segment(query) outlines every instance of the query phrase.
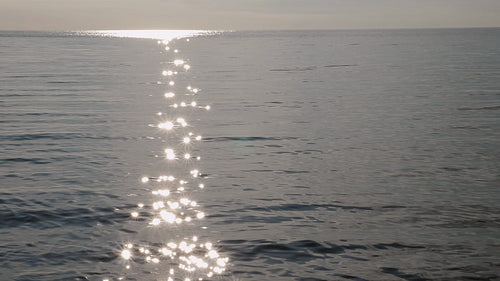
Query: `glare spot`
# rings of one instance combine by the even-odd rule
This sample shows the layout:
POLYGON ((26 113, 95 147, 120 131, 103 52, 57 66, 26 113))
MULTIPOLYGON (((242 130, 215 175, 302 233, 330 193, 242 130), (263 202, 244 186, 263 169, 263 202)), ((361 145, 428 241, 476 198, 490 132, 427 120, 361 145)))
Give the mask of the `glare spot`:
POLYGON ((176 121, 181 124, 182 127, 186 127, 187 125, 187 123, 184 118, 179 117, 176 121))
POLYGON ((198 137, 197 135, 195 139, 198 141, 199 141, 203 138, 202 137, 200 134, 198 137))
POLYGON ((191 104, 192 107, 196 107, 197 104, 196 101, 192 101, 191 104))
POLYGON ((187 106, 185 102, 181 102, 180 105, 182 107, 186 107, 187 106))
POLYGON ((176 217, 174 213, 168 212, 164 210, 163 209, 160 213, 160 215, 164 221, 168 222, 169 223, 174 223, 176 219, 176 217))
POLYGON ((144 206, 144 204, 143 203, 139 203, 138 206, 139 208, 143 208, 144 206))
POLYGON ((191 139, 188 137, 184 137, 183 140, 184 143, 187 144, 191 142, 191 139))
POLYGON ((159 202, 154 202, 153 204, 153 208, 156 210, 166 207, 165 206, 163 201, 157 201, 159 202))
POLYGON ((191 244, 189 245, 184 241, 182 241, 179 245, 179 249, 184 252, 187 253, 193 252, 192 251, 196 245, 195 244, 191 244))
POLYGON ((185 70, 189 70, 190 69, 190 65, 186 64, 183 66, 185 70))
POLYGON ((194 93, 198 93, 199 89, 195 88, 192 90, 194 93))
POLYGON ((186 153, 184 156, 185 159, 190 159, 191 158, 190 154, 186 153))
POLYGON ((171 256, 173 252, 169 249, 167 248, 162 248, 161 251, 162 254, 166 256, 171 256))
POLYGON ((169 160, 171 160, 175 159, 175 154, 173 149, 167 148, 169 149, 165 149, 166 158, 169 160))
POLYGON ((207 110, 210 110, 212 108, 210 107, 212 106, 209 105, 205 106, 206 111, 207 110))
POLYGON ((201 219, 205 217, 205 214, 202 212, 198 212, 200 213, 196 213, 198 214, 196 215, 198 219, 201 219))
POLYGON ((144 183, 147 183, 149 180, 149 178, 147 177, 142 177, 141 181, 144 183))
POLYGON ((131 216, 135 218, 137 218, 139 215, 139 213, 134 211, 134 212, 131 213, 131 216))
POLYGON ((176 61, 175 59, 173 63, 177 66, 183 65, 185 63, 184 60, 180 59, 177 59, 176 61))
POLYGON ((174 124, 170 121, 166 121, 168 122, 165 122, 158 124, 158 128, 168 130, 170 130, 174 128, 174 124))
POLYGON ((218 258, 220 259, 217 259, 217 265, 221 267, 225 267, 226 265, 226 260, 222 258, 218 258))
POLYGON ((162 72, 162 75, 165 76, 171 76, 175 73, 174 72, 170 70, 166 70, 162 72))
POLYGON ((172 202, 168 201, 167 203, 171 209, 175 209, 174 210, 179 208, 179 203, 177 202, 172 202))
POLYGON ((169 45, 168 47, 167 45, 165 48, 166 51, 169 51, 170 49, 169 45))
POLYGON ((179 52, 176 48, 174 51, 174 53, 178 53, 179 52))
POLYGON ((171 86, 175 85, 175 82, 174 81, 170 81, 169 84, 171 86))
POLYGON ((171 98, 175 96, 175 93, 171 92, 168 92, 164 94, 165 98, 171 98))
POLYGON ((202 184, 202 183, 197 186, 201 189, 203 189, 205 187, 204 184, 202 184))
POLYGON ((131 253, 128 249, 124 249, 123 251, 122 249, 121 255, 123 259, 127 260, 131 258, 131 253))
MULTIPOLYGON (((208 257, 212 258, 213 259, 218 258, 219 256, 219 254, 214 250, 210 250, 208 253, 208 257)), ((207 248, 208 250, 208 247, 207 248)))
POLYGON ((164 196, 169 196, 170 192, 169 190, 164 189, 162 190, 158 190, 159 195, 164 196))
POLYGON ((154 218, 151 222, 152 225, 156 226, 160 224, 161 223, 160 219, 156 218, 154 218))

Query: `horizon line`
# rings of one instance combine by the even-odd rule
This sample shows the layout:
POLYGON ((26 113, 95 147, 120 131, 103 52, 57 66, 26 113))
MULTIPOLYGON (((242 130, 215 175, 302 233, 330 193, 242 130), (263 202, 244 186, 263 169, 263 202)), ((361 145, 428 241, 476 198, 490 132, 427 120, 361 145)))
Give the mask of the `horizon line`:
POLYGON ((25 29, 4 29, 0 28, 0 32, 76 32, 95 32, 118 31, 185 31, 208 32, 255 32, 278 31, 354 31, 387 30, 421 30, 444 29, 491 29, 500 28, 500 26, 465 26, 461 27, 380 27, 358 28, 311 28, 299 29, 301 28, 293 29, 219 29, 164 29, 156 28, 146 29, 142 28, 126 29, 112 29, 108 28, 98 29, 25 29))

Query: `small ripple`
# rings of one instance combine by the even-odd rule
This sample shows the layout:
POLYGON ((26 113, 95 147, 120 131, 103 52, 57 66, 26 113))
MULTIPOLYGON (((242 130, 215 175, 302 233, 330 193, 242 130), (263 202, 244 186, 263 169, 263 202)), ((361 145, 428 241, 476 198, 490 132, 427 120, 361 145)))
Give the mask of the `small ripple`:
POLYGON ((309 71, 317 69, 317 66, 310 66, 306 67, 301 67, 285 68, 271 69, 268 71, 279 72, 300 72, 309 71))
MULTIPOLYGON (((0 217, 2 217, 2 224, 0 225, 0 229, 5 228, 13 228, 28 225, 34 228, 44 229, 70 225, 79 225, 92 226, 97 224, 95 223, 106 224, 113 224, 124 221, 129 218, 129 214, 115 212, 113 209, 100 209, 98 213, 94 210, 85 208, 75 208, 73 209, 38 210, 29 210, 25 209, 16 211, 9 209, 0 210, 0 217)), ((12 198, 9 202, 10 204, 14 203, 12 198)))
POLYGON ((382 273, 390 274, 405 280, 412 281, 419 281, 430 280, 425 278, 424 278, 417 274, 410 274, 402 272, 400 269, 388 267, 381 267, 380 269, 382 273))
POLYGON ((323 67, 328 68, 335 68, 346 67, 357 66, 357 64, 333 64, 329 65, 326 65, 323 67))
POLYGON ((26 134, 6 135, 0 136, 0 141, 27 141, 47 139, 48 140, 57 140, 78 139, 95 139, 118 140, 127 140, 127 137, 119 137, 101 136, 88 134, 76 133, 37 133, 33 134, 26 134))
POLYGON ((295 137, 267 137, 247 136, 238 136, 234 137, 207 137, 203 139, 204 141, 209 142, 233 141, 240 141, 244 142, 245 141, 276 141, 287 140, 291 140, 298 139, 295 137))
POLYGON ((500 104, 499 106, 495 106, 479 107, 466 107, 458 108, 458 110, 465 111, 482 110, 500 110, 500 104))

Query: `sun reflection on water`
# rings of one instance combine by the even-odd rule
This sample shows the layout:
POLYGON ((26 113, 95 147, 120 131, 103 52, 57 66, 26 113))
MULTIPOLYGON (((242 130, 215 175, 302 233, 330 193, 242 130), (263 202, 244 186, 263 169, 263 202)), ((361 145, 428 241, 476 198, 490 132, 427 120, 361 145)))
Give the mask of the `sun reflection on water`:
MULTIPOLYGON (((106 31, 92 31, 87 33, 100 36, 147 38, 159 39, 158 44, 168 53, 173 53, 168 68, 161 71, 160 76, 168 81, 158 81, 157 84, 167 87, 162 99, 168 111, 154 113, 162 119, 155 124, 149 124, 150 129, 158 131, 167 145, 163 149, 163 157, 157 157, 164 165, 168 165, 169 169, 165 174, 153 176, 145 175, 138 180, 150 191, 150 203, 138 202, 135 210, 130 211, 130 216, 136 223, 145 222, 145 229, 160 230, 162 242, 132 241, 123 244, 118 254, 124 264, 125 272, 141 272, 140 266, 157 265, 156 270, 161 276, 161 280, 168 280, 172 281, 211 280, 220 278, 226 271, 230 259, 222 256, 212 242, 204 240, 206 225, 197 230, 197 221, 205 220, 206 216, 199 203, 191 196, 195 190, 202 190, 206 187, 203 182, 204 176, 194 164, 202 158, 193 154, 194 147, 202 140, 202 136, 191 131, 193 127, 187 120, 189 110, 198 109, 209 110, 211 105, 199 105, 195 98, 200 92, 199 88, 187 86, 184 91, 174 93, 175 78, 180 71, 187 72, 191 69, 187 59, 178 57, 179 50, 170 51, 172 40, 190 36, 206 34, 211 32, 197 30, 169 31, 128 31, 110 30, 106 31), (188 227, 187 231, 181 227, 188 227), (190 99, 182 99, 183 96, 190 99)), ((124 276, 117 279, 122 281, 124 276)))
MULTIPOLYGON (((159 39, 158 43, 165 45, 165 50, 169 51, 171 47, 167 45, 173 40, 189 37, 205 35, 214 34, 218 33, 218 31, 200 30, 90 30, 88 31, 83 31, 79 32, 86 35, 90 35, 108 37, 129 38, 152 39, 159 39)), ((174 49, 174 53, 178 53, 178 49, 174 49)))

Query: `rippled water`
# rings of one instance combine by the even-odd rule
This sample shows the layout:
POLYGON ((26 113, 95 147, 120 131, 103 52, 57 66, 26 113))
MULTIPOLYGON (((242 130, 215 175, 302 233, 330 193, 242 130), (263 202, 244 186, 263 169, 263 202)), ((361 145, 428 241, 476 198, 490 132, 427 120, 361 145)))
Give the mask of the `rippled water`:
MULTIPOLYGON (((112 38, 70 33, 0 32, 0 219, 0 280, 167 280, 170 268, 178 269, 179 261, 169 262, 168 258, 160 257, 161 262, 148 261, 139 248, 160 250, 169 241, 208 241, 229 262, 224 274, 203 280, 491 280, 500 279, 500 207, 499 203, 500 167, 500 77, 500 29, 447 30, 252 32, 230 32, 170 42, 168 52, 156 40, 112 38), (192 213, 203 211, 205 218, 174 225, 150 225, 157 214, 152 207, 158 175, 189 175, 195 167, 205 187, 186 190, 186 197, 198 203, 192 213), (212 106, 210 110, 187 106, 181 113, 190 125, 177 134, 164 134, 157 124, 179 117, 165 93, 175 89, 177 100, 212 106), (164 155, 173 138, 181 140, 190 130, 204 137, 181 152, 202 157, 201 161, 179 161, 173 166, 164 155), (171 68, 174 59, 182 59, 193 68, 175 75, 175 86, 168 85, 170 77, 161 73, 171 68), (122 253, 132 243, 131 258, 122 253), (194 94, 185 87, 191 86, 201 90, 194 94)), ((199 278, 195 273, 174 276, 180 280, 199 278)))

